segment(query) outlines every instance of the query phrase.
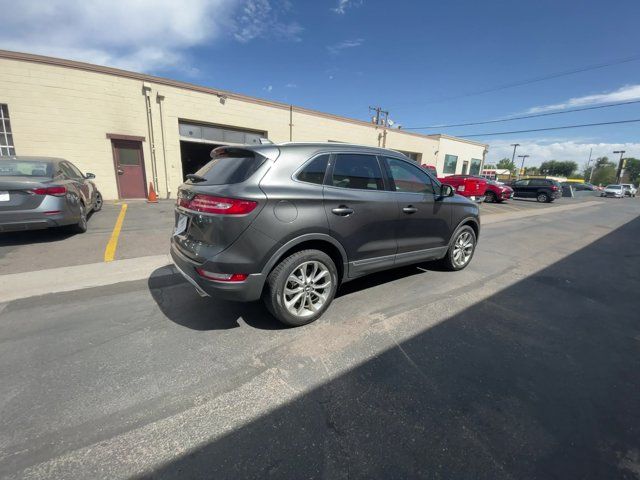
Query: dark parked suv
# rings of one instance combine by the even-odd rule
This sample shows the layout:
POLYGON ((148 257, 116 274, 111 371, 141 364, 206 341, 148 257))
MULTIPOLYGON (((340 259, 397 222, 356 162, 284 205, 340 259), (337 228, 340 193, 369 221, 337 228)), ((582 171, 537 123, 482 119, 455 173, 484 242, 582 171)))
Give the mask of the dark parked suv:
POLYGON ((511 186, 514 191, 514 197, 529 198, 535 198, 538 202, 547 203, 552 202, 556 199, 562 197, 562 189, 560 184, 556 180, 540 178, 532 178, 530 179, 524 179, 513 182, 511 186))
POLYGON ((430 174, 401 154, 390 150, 343 144, 321 143, 220 147, 212 151, 212 160, 179 188, 171 253, 177 267, 200 294, 238 301, 253 301, 262 298, 273 315, 287 325, 301 325, 314 321, 328 308, 340 283, 377 271, 428 260, 439 260, 449 270, 460 270, 468 265, 474 253, 480 226, 478 205, 454 193, 450 186, 443 186, 430 174))

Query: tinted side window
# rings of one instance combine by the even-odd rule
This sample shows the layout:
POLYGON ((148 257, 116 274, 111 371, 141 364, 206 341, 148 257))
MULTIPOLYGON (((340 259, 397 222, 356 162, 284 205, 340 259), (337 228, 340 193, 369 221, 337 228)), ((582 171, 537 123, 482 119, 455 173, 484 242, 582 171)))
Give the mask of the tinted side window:
POLYGON ((521 187, 529 185, 529 180, 519 180, 514 183, 514 186, 521 187))
POLYGON ((296 177, 299 181, 317 184, 323 184, 326 169, 329 157, 329 154, 319 156, 303 167, 296 177))
POLYGON ((75 165, 70 162, 66 162, 67 165, 75 175, 78 178, 83 178, 83 174, 81 172, 75 165))
POLYGON ((430 177, 424 172, 418 168, 411 165, 403 161, 391 158, 386 158, 385 160, 389 169, 390 175, 393 182, 392 189, 399 192, 424 193, 434 194, 434 189, 430 177))
POLYGON ((550 183, 546 180, 540 179, 532 179, 529 184, 530 186, 534 186, 538 187, 543 186, 549 186, 550 183))
POLYGON ((60 162, 59 166, 65 176, 72 179, 77 179, 79 178, 68 163, 66 162, 60 162))
POLYGON ((353 154, 337 154, 333 174, 332 185, 338 187, 355 189, 378 190, 384 190, 384 185, 380 168, 376 157, 371 155, 353 154))

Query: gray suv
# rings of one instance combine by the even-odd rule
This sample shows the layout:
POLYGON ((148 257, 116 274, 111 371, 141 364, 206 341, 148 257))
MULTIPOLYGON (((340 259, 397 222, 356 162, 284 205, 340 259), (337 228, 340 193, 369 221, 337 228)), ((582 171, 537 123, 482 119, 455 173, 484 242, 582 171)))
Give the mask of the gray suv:
POLYGON ((468 265, 474 253, 480 226, 478 206, 452 190, 400 153, 386 149, 334 143, 283 144, 216 148, 211 153, 212 160, 180 186, 175 213, 175 228, 171 243, 171 254, 177 267, 201 295, 246 302, 262 298, 270 312, 283 323, 294 326, 310 323, 320 317, 329 306, 340 284, 369 273, 423 261, 438 260, 449 270, 461 270, 468 265))

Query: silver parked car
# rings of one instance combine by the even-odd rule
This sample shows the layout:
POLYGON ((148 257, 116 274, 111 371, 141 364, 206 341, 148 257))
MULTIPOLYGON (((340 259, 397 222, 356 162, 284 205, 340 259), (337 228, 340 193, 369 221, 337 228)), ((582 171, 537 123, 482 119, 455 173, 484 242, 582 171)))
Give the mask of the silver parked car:
POLYGON ((82 174, 78 168, 70 162, 59 158, 13 156, 0 158, 0 232, 31 230, 65 226, 78 233, 87 231, 87 217, 90 212, 100 210, 102 206, 102 197, 91 179, 96 178, 92 173, 82 174))
POLYGON ((637 193, 637 189, 635 188, 633 184, 622 184, 623 190, 624 188, 625 195, 632 197, 635 197, 637 193))
POLYGON ((625 191, 622 185, 616 184, 607 185, 601 194, 602 197, 619 198, 623 198, 625 195, 625 191))

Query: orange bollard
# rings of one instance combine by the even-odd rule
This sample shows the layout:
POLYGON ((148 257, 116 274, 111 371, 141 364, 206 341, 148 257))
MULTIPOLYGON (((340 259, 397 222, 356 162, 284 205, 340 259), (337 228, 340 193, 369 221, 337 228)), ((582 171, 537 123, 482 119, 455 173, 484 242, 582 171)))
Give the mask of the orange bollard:
POLYGON ((151 181, 149 184, 149 189, 147 203, 158 203, 158 200, 157 195, 154 189, 153 184, 151 181))

